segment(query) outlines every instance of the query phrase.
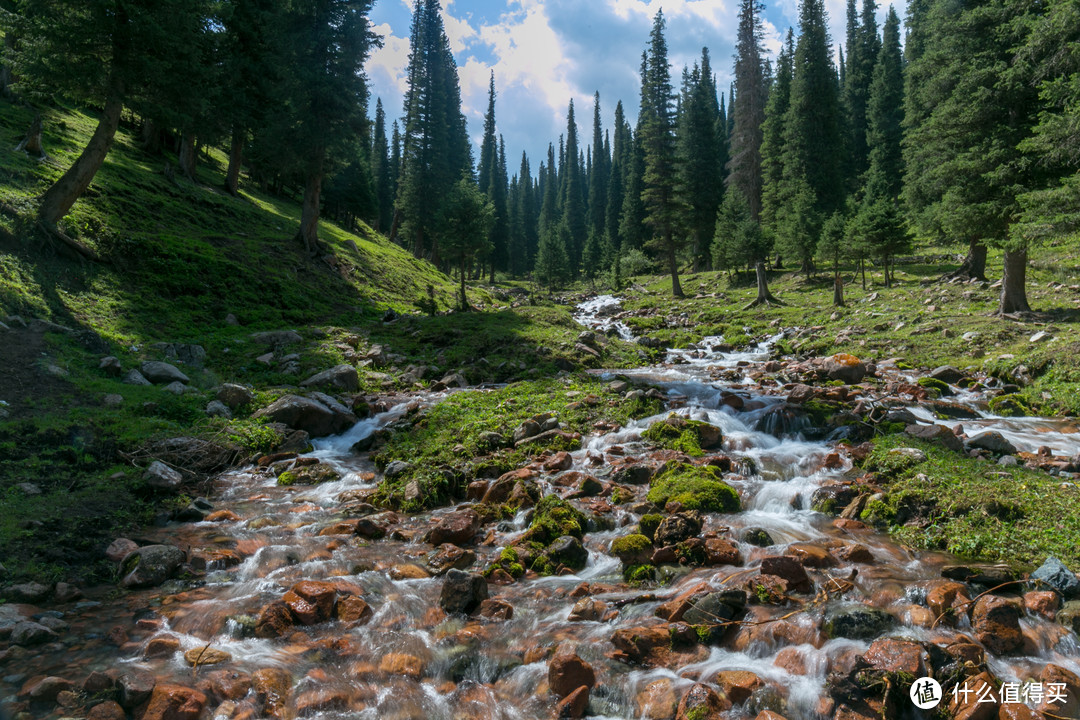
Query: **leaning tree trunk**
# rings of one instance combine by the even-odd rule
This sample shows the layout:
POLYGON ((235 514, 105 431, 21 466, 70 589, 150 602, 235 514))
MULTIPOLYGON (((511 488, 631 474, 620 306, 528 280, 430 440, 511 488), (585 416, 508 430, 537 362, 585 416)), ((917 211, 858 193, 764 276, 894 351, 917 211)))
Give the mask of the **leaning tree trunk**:
POLYGON ((666 238, 666 243, 668 263, 672 279, 672 287, 673 297, 679 298, 684 297, 679 280, 677 262, 674 243, 670 230, 666 238))
POLYGON ((178 156, 178 164, 183 175, 189 180, 194 181, 196 176, 196 156, 195 139, 193 135, 189 133, 184 133, 180 140, 180 146, 178 156))
POLYGON ((323 179, 323 161, 322 152, 318 151, 318 161, 313 162, 308 171, 303 200, 300 226, 297 236, 303 243, 308 254, 312 256, 316 255, 319 248, 318 229, 321 195, 321 187, 323 179))
POLYGON ((969 242, 969 250, 967 255, 959 268, 953 272, 945 274, 942 279, 948 280, 957 278, 985 280, 985 273, 987 253, 987 247, 978 238, 971 238, 969 242))
POLYGON ((463 252, 460 261, 460 293, 461 311, 468 311, 468 306, 466 292, 466 258, 463 252))
POLYGON ((844 307, 845 305, 843 290, 844 286, 838 271, 834 276, 834 288, 833 305, 839 307, 844 307))
POLYGON ((755 266, 755 270, 757 286, 757 295, 756 299, 744 307, 743 310, 749 309, 761 305, 782 304, 779 300, 774 297, 769 290, 767 282, 767 272, 763 261, 758 261, 755 266))
POLYGON ((1027 248, 1018 250, 1006 250, 1004 254, 1004 271, 999 310, 999 314, 1008 314, 1031 311, 1027 298, 1026 293, 1027 248))
POLYGON ((121 90, 115 86, 107 99, 101 117, 92 137, 75 163, 43 194, 38 213, 38 219, 47 229, 54 230, 58 221, 66 215, 75 202, 89 186, 97 172, 101 167, 112 144, 119 124, 123 104, 121 90))
POLYGON ((225 188, 229 194, 235 197, 239 195, 239 183, 243 154, 243 150, 246 138, 246 130, 239 128, 234 128, 231 143, 228 166, 225 178, 225 188))

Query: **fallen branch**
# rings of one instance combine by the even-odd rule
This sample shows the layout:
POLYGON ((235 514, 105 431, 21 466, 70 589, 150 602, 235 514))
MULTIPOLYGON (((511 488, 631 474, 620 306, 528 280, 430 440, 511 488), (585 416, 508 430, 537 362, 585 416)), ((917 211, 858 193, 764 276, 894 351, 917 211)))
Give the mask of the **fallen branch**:
POLYGON ((983 597, 999 589, 1012 585, 1023 584, 1027 580, 1013 580, 999 585, 980 593, 970 600, 955 607, 950 607, 938 616, 935 619, 930 628, 931 630, 935 629, 939 622, 949 613, 973 604, 983 597))

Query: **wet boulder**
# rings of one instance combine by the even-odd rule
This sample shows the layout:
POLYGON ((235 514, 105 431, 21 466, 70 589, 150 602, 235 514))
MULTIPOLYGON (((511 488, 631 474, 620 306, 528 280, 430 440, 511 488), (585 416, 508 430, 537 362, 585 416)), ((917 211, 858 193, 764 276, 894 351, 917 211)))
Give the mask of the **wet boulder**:
POLYGON ((731 701, 718 693, 710 687, 701 683, 696 683, 683 696, 676 710, 675 720, 722 720, 724 712, 732 707, 731 701))
POLYGON ((822 368, 828 379, 840 381, 849 384, 855 384, 862 381, 867 371, 866 364, 858 358, 849 354, 842 353, 832 356, 824 361, 822 368))
POLYGON ((1067 599, 1075 598, 1080 595, 1080 579, 1056 557, 1050 555, 1037 570, 1032 573, 1031 579, 1053 589, 1067 599))
POLYGON ((939 366, 930 372, 927 377, 946 383, 950 385, 955 385, 965 378, 966 376, 963 372, 956 368, 951 366, 939 366))
POLYGON ((892 615, 878 608, 850 603, 844 603, 830 606, 824 614, 822 628, 829 638, 874 639, 894 626, 896 621, 892 615))
POLYGON ((281 423, 292 429, 304 430, 312 437, 322 437, 344 432, 357 422, 356 416, 342 405, 328 396, 321 393, 313 393, 311 397, 303 397, 295 395, 287 395, 255 413, 255 418, 266 418, 269 422, 281 423))
POLYGON ((864 661, 870 665, 873 669, 890 673, 906 673, 917 678, 926 676, 932 668, 929 655, 925 647, 921 644, 911 640, 900 638, 881 638, 873 642, 863 657, 864 661))
POLYGON ((741 537, 742 541, 748 544, 759 547, 768 547, 774 544, 774 540, 766 529, 758 527, 751 527, 744 530, 741 537))
POLYGON ((926 602, 935 619, 941 618, 945 622, 951 622, 955 621, 957 613, 968 606, 970 599, 966 586, 960 583, 951 581, 937 581, 929 588, 926 595, 926 602))
POLYGON ((444 543, 438 547, 435 551, 428 555, 427 560, 428 567, 433 571, 436 576, 444 574, 450 569, 465 570, 476 562, 477 557, 475 551, 463 549, 454 544, 444 543))
POLYGON ((1049 689, 1051 684, 1063 691, 1051 698, 1049 692, 1045 695, 1043 701, 1036 709, 1046 717, 1059 718, 1080 718, 1080 677, 1068 670, 1056 664, 1047 664, 1041 672, 1038 679, 1042 682, 1044 688, 1049 689))
POLYGON ((588 559, 588 552, 579 538, 573 536, 565 535, 558 538, 551 543, 546 551, 546 555, 555 566, 564 566, 576 570, 584 568, 588 559))
POLYGON ((808 592, 812 589, 813 585, 801 561, 797 557, 786 555, 776 555, 763 558, 760 567, 760 574, 777 577, 786 582, 787 586, 797 591, 808 592))
POLYGON ((594 688, 596 684, 596 673, 590 664, 580 658, 575 649, 568 645, 560 645, 549 662, 548 667, 548 682, 551 692, 560 698, 565 698, 580 687, 594 688))
POLYGON ((815 490, 811 497, 811 508, 815 511, 831 515, 837 515, 859 496, 861 490, 856 486, 849 483, 834 483, 821 486, 815 490))
POLYGON ((59 639, 57 633, 40 623, 29 621, 15 622, 11 630, 10 640, 13 645, 24 647, 31 647, 48 643, 59 639))
POLYGON ((610 552, 622 562, 624 567, 648 563, 654 548, 649 538, 640 534, 631 534, 614 539, 610 547, 610 552))
POLYGON ((640 464, 633 464, 620 467, 615 471, 611 477, 612 482, 618 484, 641 485, 648 484, 654 473, 654 469, 648 465, 640 464))
POLYGON ((463 545, 473 541, 482 524, 476 510, 467 509, 449 513, 441 518, 437 524, 425 536, 425 542, 438 546, 448 542, 455 545, 463 545))
POLYGON ((707 538, 704 542, 704 564, 708 566, 742 565, 742 557, 738 546, 734 541, 724 538, 707 538))
POLYGON ((917 425, 908 425, 905 429, 905 433, 912 437, 936 444, 957 452, 963 452, 963 443, 950 429, 942 425, 932 424, 925 425, 919 424, 917 425))
POLYGON ((701 513, 693 511, 682 511, 674 514, 664 519, 657 528, 653 537, 654 544, 658 547, 674 546, 690 538, 695 537, 701 532, 702 524, 701 513))
POLYGON ((720 469, 709 465, 699 466, 683 463, 674 462, 668 464, 663 472, 652 478, 646 500, 662 507, 670 502, 677 503, 685 510, 699 510, 703 512, 738 512, 741 508, 741 501, 736 490, 722 480, 723 475, 720 469))
POLYGON ((126 709, 131 710, 146 702, 151 696, 156 684, 156 679, 150 672, 137 668, 130 668, 123 671, 117 679, 116 684, 119 694, 119 702, 126 709))
POLYGON ((708 593, 693 600, 690 606, 682 615, 681 620, 692 625, 716 625, 742 616, 745 611, 747 599, 746 593, 741 590, 726 590, 708 593))
POLYGON ((1023 647, 1024 640, 1019 621, 1023 612, 1022 605, 1017 600, 993 595, 985 595, 976 602, 970 618, 976 639, 994 653, 999 655, 1014 653, 1023 647))
POLYGON ((293 628, 294 619, 289 607, 284 602, 278 601, 264 606, 259 613, 255 626, 255 636, 261 638, 272 638, 284 636, 293 628))
POLYGON ((478 574, 472 574, 451 568, 446 574, 440 594, 439 605, 446 612, 452 614, 469 614, 478 608, 484 599, 488 599, 488 588, 486 579, 478 574))
POLYGON ((331 618, 337 593, 335 586, 330 583, 317 581, 303 581, 293 586, 282 598, 282 602, 287 606, 297 621, 304 625, 312 625, 325 622, 331 618))
POLYGON ((121 563, 122 578, 119 584, 125 588, 153 587, 163 583, 172 577, 185 558, 183 551, 171 545, 149 545, 137 549, 128 554, 121 563))
POLYGON ((995 454, 1002 455, 1015 455, 1017 451, 1016 447, 1000 433, 996 431, 988 431, 967 439, 966 445, 968 448, 983 449, 995 454))

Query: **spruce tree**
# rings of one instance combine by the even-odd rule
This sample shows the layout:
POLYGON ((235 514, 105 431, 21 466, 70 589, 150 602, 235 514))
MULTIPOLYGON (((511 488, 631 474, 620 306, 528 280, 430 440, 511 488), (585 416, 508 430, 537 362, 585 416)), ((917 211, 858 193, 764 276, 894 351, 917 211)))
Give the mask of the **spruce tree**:
POLYGON ((568 279, 570 270, 565 241, 559 229, 564 226, 558 214, 557 185, 555 166, 555 153, 553 145, 549 144, 547 166, 541 165, 541 175, 543 179, 543 199, 539 219, 539 238, 534 270, 534 275, 537 282, 551 290, 555 289, 568 279))
POLYGON ((512 257, 512 268, 515 275, 520 276, 533 266, 538 243, 537 230, 538 217, 534 184, 527 155, 523 151, 518 177, 519 193, 516 205, 517 212, 520 218, 521 228, 521 234, 520 241, 515 244, 520 249, 518 254, 512 257))
MULTIPOLYGON (((400 225, 416 257, 426 256, 438 263, 439 257, 438 243, 434 236, 441 203, 460 178, 472 174, 472 160, 465 119, 461 111, 461 98, 457 70, 443 25, 439 0, 416 0, 410 36, 410 56, 407 71, 408 89, 404 103, 405 125, 403 133, 402 166, 395 209, 395 226, 400 225)), ((396 238, 397 226, 390 234, 396 238)))
POLYGON ((674 98, 671 84, 666 41, 664 37, 665 21, 661 10, 654 19, 642 82, 639 141, 643 149, 644 171, 642 178, 641 199, 646 211, 645 222, 652 231, 653 245, 659 249, 671 275, 673 297, 683 297, 679 282, 677 254, 684 239, 679 234, 680 204, 676 192, 676 158, 672 106, 674 98))
POLYGON ((487 193, 487 197, 494 209, 494 219, 492 224, 490 238, 491 251, 489 255, 489 280, 494 283, 496 270, 508 271, 510 237, 508 195, 508 187, 505 146, 502 136, 500 136, 494 166, 487 193))
POLYGON ((711 241, 714 233, 716 216, 722 195, 722 164, 721 141, 718 135, 720 112, 707 48, 703 48, 700 65, 696 64, 684 77, 677 130, 677 190, 680 204, 686 208, 684 226, 689 235, 695 271, 700 271, 709 266, 711 241))
MULTIPOLYGON (((592 242, 598 247, 606 241, 607 197, 611 161, 605 148, 604 137, 601 121, 600 96, 598 92, 594 95, 593 140, 591 148, 592 165, 588 176, 588 236, 587 243, 592 242)), ((583 269, 588 277, 591 270, 587 267, 588 263, 583 260, 583 269)))
POLYGON ((621 224, 625 193, 625 184, 628 170, 632 164, 633 143, 631 129, 625 118, 622 102, 618 101, 615 112, 614 140, 612 147, 612 160, 607 193, 606 222, 607 243, 617 254, 623 246, 623 239, 621 224))
POLYGON ((847 153, 850 187, 854 188, 869 166, 869 150, 867 141, 868 113, 867 109, 873 72, 880 48, 876 18, 876 3, 872 0, 863 0, 861 13, 857 21, 853 17, 855 2, 848 2, 848 51, 842 91, 847 116, 845 124, 848 132, 847 153))
POLYGON ((774 81, 766 108, 761 152, 762 156, 763 194, 761 221, 765 228, 771 232, 787 200, 785 193, 786 187, 783 181, 784 125, 790 103, 794 53, 794 35, 789 27, 785 43, 779 53, 774 81))
POLYGON ((578 151, 578 135, 572 99, 569 104, 567 118, 567 131, 564 149, 565 159, 561 167, 560 187, 561 209, 561 219, 564 226, 561 233, 569 260, 571 277, 575 276, 581 265, 581 260, 587 234, 587 223, 583 191, 582 168, 578 151))
POLYGON ((393 207, 393 194, 391 161, 389 144, 386 133, 386 123, 385 112, 380 97, 377 101, 373 131, 373 140, 371 150, 371 171, 377 207, 375 227, 376 231, 384 233, 388 232, 392 221, 393 207))
POLYGON ((763 4, 758 0, 740 0, 740 6, 735 59, 735 79, 732 90, 735 96, 728 106, 732 125, 730 135, 727 185, 739 190, 747 200, 753 219, 760 218, 763 186, 761 149, 763 125, 768 94, 765 73, 762 20, 763 4))
POLYGON ((460 281, 460 309, 464 311, 469 309, 466 292, 467 266, 474 260, 490 252, 491 248, 488 238, 495 220, 495 209, 472 180, 463 178, 453 185, 450 192, 441 204, 437 224, 441 251, 445 259, 458 268, 460 281))

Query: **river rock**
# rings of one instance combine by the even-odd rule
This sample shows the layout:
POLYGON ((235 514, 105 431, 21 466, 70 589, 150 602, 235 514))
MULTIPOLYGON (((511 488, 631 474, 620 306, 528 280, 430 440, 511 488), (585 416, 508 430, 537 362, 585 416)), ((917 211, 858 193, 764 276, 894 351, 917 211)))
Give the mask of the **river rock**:
POLYGON ((790 588, 803 592, 809 592, 813 586, 802 563, 796 557, 784 555, 768 556, 762 559, 760 570, 761 574, 779 577, 787 583, 790 588))
POLYGON ((303 397, 295 395, 287 395, 255 413, 255 418, 265 418, 271 422, 281 423, 291 428, 308 432, 311 437, 322 437, 343 432, 356 423, 357 419, 353 413, 336 401, 321 393, 313 393, 311 397, 303 397))
POLYGON ((1050 555, 1044 562, 1031 576, 1031 580, 1040 582, 1051 588, 1069 600, 1080 595, 1080 579, 1056 557, 1050 555))
POLYGON ((40 602, 47 598, 51 591, 50 586, 35 582, 30 582, 11 586, 1 591, 3 597, 10 602, 35 604, 40 602))
POLYGON ((296 584, 282 597, 282 601, 289 609, 298 622, 304 625, 312 625, 324 622, 330 619, 332 613, 337 591, 334 585, 326 582, 314 581, 303 581, 296 584))
POLYGON ((686 511, 673 514, 662 521, 654 533, 653 542, 656 547, 674 546, 692 537, 696 537, 701 532, 702 522, 700 513, 693 511, 686 511))
POLYGON ((300 383, 302 387, 312 387, 331 386, 343 391, 356 392, 359 388, 358 374, 356 368, 347 364, 341 364, 312 376, 300 383))
POLYGON ((215 399, 208 403, 204 411, 207 416, 223 418, 227 420, 232 419, 232 413, 228 407, 221 401, 215 399))
POLYGON ((732 707, 731 701, 719 694, 707 685, 697 683, 690 688, 680 701, 675 714, 675 720, 722 720, 724 712, 732 707))
POLYGON ((1015 455, 1017 451, 1016 447, 1002 435, 996 431, 990 431, 968 438, 966 445, 971 448, 975 448, 984 449, 996 454, 1003 455, 1015 455))
POLYGON ((745 529, 742 534, 741 540, 748 544, 759 547, 768 547, 776 543, 766 529, 758 527, 751 527, 745 529))
POLYGON ((561 536, 550 544, 546 552, 547 557, 557 565, 562 565, 577 570, 584 568, 588 559, 588 551, 577 537, 569 536, 561 536))
POLYGON ((833 515, 837 515, 860 495, 860 487, 847 483, 831 483, 820 487, 814 491, 811 497, 811 508, 815 511, 833 515))
POLYGON ((10 640, 12 644, 22 647, 32 647, 57 640, 59 636, 47 627, 39 623, 26 620, 15 623, 11 631, 10 640))
POLYGON ((123 378, 122 382, 126 384, 140 386, 149 386, 153 384, 144 377, 142 373, 132 368, 123 378))
POLYGON ((828 358, 823 365, 823 369, 829 379, 841 381, 847 384, 855 384, 861 382, 866 373, 866 366, 864 362, 851 355, 841 353, 828 358))
POLYGON ((1025 593, 1023 597, 1025 610, 1030 614, 1041 617, 1049 621, 1054 620, 1061 605, 1061 598, 1054 590, 1047 590, 1045 591, 1033 591, 1025 593))
POLYGON ((515 444, 540 434, 541 430, 540 424, 532 420, 526 420, 513 432, 513 439, 515 444))
POLYGON ((863 657, 864 661, 876 670, 894 673, 906 673, 918 678, 927 675, 931 667, 929 654, 924 646, 917 642, 911 640, 899 638, 881 638, 873 642, 863 657))
POLYGON ((929 372, 928 377, 952 385, 956 384, 966 377, 964 373, 955 367, 949 366, 940 366, 929 372))
POLYGON ((838 605, 834 605, 826 610, 823 620, 823 629, 830 638, 870 639, 875 638, 892 627, 895 623, 895 618, 883 610, 863 605, 845 603, 838 605))
POLYGON ((1080 677, 1068 670, 1056 664, 1047 664, 1040 673, 1039 678, 1045 690, 1049 690, 1049 685, 1064 686, 1060 695, 1064 696, 1064 700, 1056 699, 1051 702, 1048 692, 1044 697, 1044 701, 1038 706, 1038 711, 1048 717, 1080 718, 1080 677))
POLYGON ((682 614, 681 620, 692 625, 714 625, 731 620, 744 614, 747 598, 746 593, 740 590, 727 590, 718 592, 712 592, 694 600, 690 608, 682 614))
POLYGON ((437 546, 449 543, 456 545, 463 545, 473 541, 482 524, 476 510, 466 509, 450 513, 442 517, 436 525, 425 535, 425 541, 437 546))
POLYGON ((129 553, 123 560, 121 566, 124 575, 119 584, 125 588, 153 587, 161 584, 170 578, 186 557, 182 550, 170 545, 148 545, 129 553))
POLYGON ((120 360, 114 356, 108 356, 101 359, 98 369, 102 371, 107 375, 111 377, 119 377, 122 371, 122 366, 120 360))
POLYGON ((495 598, 489 598, 482 601, 477 611, 477 615, 493 620, 510 620, 513 616, 513 605, 507 601, 495 598))
POLYGON ((635 717, 644 720, 673 720, 677 709, 677 700, 671 679, 667 678, 660 678, 647 684, 635 697, 635 717))
POLYGON ((183 481, 183 477, 181 473, 171 468, 159 461, 154 461, 146 470, 143 477, 146 484, 153 488, 172 491, 178 489, 181 485, 183 481))
POLYGON ((596 674, 591 665, 580 658, 573 647, 565 644, 559 646, 548 665, 548 682, 551 692, 560 698, 565 698, 580 687, 594 688, 596 684, 596 674))
POLYGON ((124 538, 119 538, 111 542, 105 552, 105 558, 114 563, 120 563, 125 557, 138 548, 138 544, 131 540, 124 538))
POLYGON ((737 543, 726 538, 709 538, 704 541, 705 565, 709 566, 742 565, 742 558, 737 543))
POLYGON ((407 472, 412 468, 412 464, 401 460, 394 460, 387 465, 384 471, 384 479, 391 480, 407 472))
POLYGON ((582 597, 572 608, 567 620, 571 622, 583 622, 592 621, 597 622, 603 620, 609 609, 608 604, 602 601, 588 597, 582 597))
POLYGON ((85 720, 126 720, 127 716, 124 710, 120 704, 113 700, 107 700, 93 706, 89 711, 85 720))
POLYGON ((254 401, 255 397, 253 392, 249 389, 241 385, 230 383, 226 383, 219 388, 216 394, 216 399, 225 404, 230 410, 235 411, 241 407, 254 401))
POLYGON ((611 477, 612 482, 619 484, 641 485, 648 484, 653 476, 655 470, 651 466, 640 464, 634 464, 621 467, 615 471, 611 477))
POLYGON ((725 696, 734 704, 742 704, 752 696, 754 692, 765 686, 765 682, 753 672, 741 670, 719 671, 715 677, 715 682, 723 691, 725 696))
POLYGON ((281 637, 290 631, 294 624, 293 616, 288 606, 279 601, 267 605, 262 608, 256 621, 255 630, 256 637, 263 638, 270 638, 281 637))
POLYGON ((468 573, 460 570, 452 569, 447 571, 440 595, 439 604, 442 609, 448 613, 453 614, 457 613, 468 614, 477 609, 483 600, 488 598, 487 580, 481 575, 468 573))
POLYGON ((289 671, 279 668, 262 668, 252 673, 252 687, 258 701, 262 704, 265 715, 278 720, 283 720, 288 714, 288 707, 291 693, 292 679, 289 671))
POLYGON ((555 717, 560 719, 575 720, 585 717, 589 703, 590 688, 586 686, 581 686, 559 701, 556 707, 555 717))
POLYGON ((956 621, 956 612, 967 607, 970 600, 966 586, 958 582, 940 581, 934 583, 929 589, 926 596, 926 602, 935 619, 942 618, 943 622, 950 623, 956 621))
POLYGON ((220 664, 232 661, 231 653, 215 648, 193 648, 184 653, 184 660, 191 666, 199 666, 220 664))
POLYGON ((1022 648, 1024 640, 1019 621, 1023 610, 1018 601, 994 595, 985 595, 976 602, 971 618, 976 639, 994 653, 999 655, 1012 653, 1022 648))
POLYGON ((184 686, 168 684, 162 684, 155 687, 146 708, 141 715, 141 720, 199 720, 207 699, 205 695, 198 691, 184 686))
POLYGON ((905 429, 906 434, 912 437, 937 444, 954 451, 963 452, 963 443, 950 429, 942 425, 932 424, 925 425, 919 424, 917 425, 908 425, 905 429))
POLYGON ((454 544, 444 543, 427 557, 427 563, 436 576, 444 574, 451 569, 464 570, 474 564, 477 556, 474 551, 461 548, 454 544))
POLYGON ((119 691, 119 702, 126 709, 131 710, 144 703, 150 698, 156 684, 156 680, 152 674, 139 668, 129 668, 121 672, 116 681, 116 685, 119 691))
POLYGON ((141 364, 140 371, 145 378, 154 384, 167 384, 175 382, 179 382, 186 385, 190 382, 189 378, 177 368, 171 364, 159 361, 146 361, 141 364))

